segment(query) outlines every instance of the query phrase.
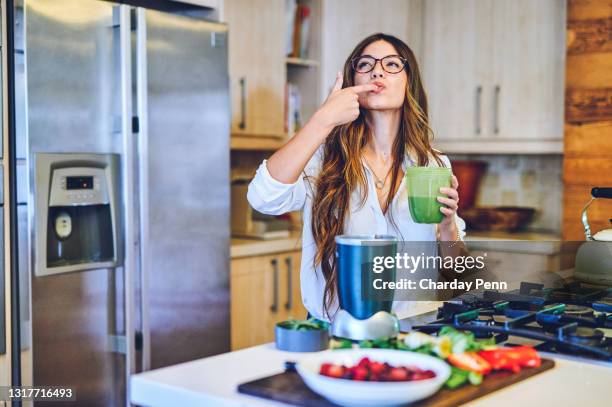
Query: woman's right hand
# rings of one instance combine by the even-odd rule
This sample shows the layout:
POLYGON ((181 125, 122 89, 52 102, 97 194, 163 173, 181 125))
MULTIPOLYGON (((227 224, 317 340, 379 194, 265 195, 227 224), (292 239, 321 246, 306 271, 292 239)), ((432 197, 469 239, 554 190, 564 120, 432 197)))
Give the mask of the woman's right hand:
POLYGON ((313 118, 319 122, 324 127, 331 131, 334 127, 354 121, 359 115, 359 106, 358 97, 359 93, 372 91, 377 89, 377 86, 373 84, 366 84, 349 87, 342 89, 343 81, 342 73, 338 72, 335 83, 330 93, 322 106, 318 109, 313 118))

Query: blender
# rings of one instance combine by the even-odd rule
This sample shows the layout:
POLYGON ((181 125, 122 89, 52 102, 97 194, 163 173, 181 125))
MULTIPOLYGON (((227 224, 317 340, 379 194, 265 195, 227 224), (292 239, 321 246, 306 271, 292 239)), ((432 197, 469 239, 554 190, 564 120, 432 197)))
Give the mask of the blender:
POLYGON ((397 336, 399 332, 399 322, 396 316, 391 313, 393 301, 393 291, 388 290, 380 292, 368 291, 372 289, 372 283, 375 278, 382 278, 386 281, 395 281, 395 266, 386 269, 380 274, 373 273, 374 258, 378 256, 388 256, 395 257, 397 252, 397 240, 394 236, 386 235, 341 235, 335 237, 336 249, 338 296, 340 308, 334 317, 331 326, 331 333, 334 337, 348 339, 356 341, 363 340, 371 340, 397 336))

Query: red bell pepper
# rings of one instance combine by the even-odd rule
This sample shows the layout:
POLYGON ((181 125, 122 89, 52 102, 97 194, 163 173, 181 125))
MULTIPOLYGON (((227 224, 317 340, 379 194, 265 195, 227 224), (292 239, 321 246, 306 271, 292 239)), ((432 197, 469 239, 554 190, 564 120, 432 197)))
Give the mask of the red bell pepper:
POLYGON ((516 346, 518 347, 506 348, 500 348, 489 350, 484 350, 477 353, 480 356, 488 362, 493 370, 509 370, 516 373, 520 371, 522 367, 539 367, 541 363, 540 357, 535 349, 529 346, 516 346))
POLYGON ((474 352, 463 352, 465 353, 450 354, 447 359, 451 364, 461 369, 474 372, 480 374, 485 375, 491 371, 491 366, 489 362, 474 352))

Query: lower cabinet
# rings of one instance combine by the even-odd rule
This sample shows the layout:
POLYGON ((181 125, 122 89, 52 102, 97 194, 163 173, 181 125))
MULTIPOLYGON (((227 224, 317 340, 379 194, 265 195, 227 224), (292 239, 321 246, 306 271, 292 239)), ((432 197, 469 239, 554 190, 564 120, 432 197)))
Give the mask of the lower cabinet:
POLYGON ((300 267, 301 251, 290 251, 276 254, 232 259, 230 284, 231 296, 231 349, 235 350, 273 341, 274 337, 274 327, 276 323, 290 318, 305 319, 307 314, 306 309, 302 306, 300 287, 300 267))

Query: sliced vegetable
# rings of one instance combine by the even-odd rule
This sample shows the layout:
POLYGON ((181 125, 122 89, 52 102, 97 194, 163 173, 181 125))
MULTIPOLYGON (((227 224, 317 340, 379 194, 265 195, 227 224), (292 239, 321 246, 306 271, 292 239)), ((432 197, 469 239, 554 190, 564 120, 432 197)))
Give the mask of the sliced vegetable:
POLYGON ((476 385, 476 386, 481 384, 483 380, 483 375, 475 372, 470 371, 468 374, 468 379, 471 385, 476 385))
POLYGON ((445 383, 446 387, 450 389, 454 389, 459 387, 468 382, 469 372, 452 366, 451 369, 451 374, 445 383))
POLYGON ((457 330, 450 326, 444 326, 438 333, 438 337, 443 337, 445 336, 449 337, 452 343, 452 353, 458 353, 478 351, 495 346, 495 342, 494 338, 484 339, 476 339, 474 333, 461 331, 457 330))
POLYGON ((465 353, 452 354, 448 356, 447 360, 453 365, 458 368, 479 374, 484 375, 491 371, 491 364, 485 359, 474 352, 463 352, 465 353))
POLYGON ((519 372, 522 367, 539 367, 541 364, 541 359, 537 352, 533 347, 525 346, 519 346, 511 348, 501 348, 481 351, 477 354, 488 362, 493 370, 509 370, 513 372, 519 372))
POLYGON ((404 339, 404 345, 410 350, 426 353, 434 354, 444 359, 452 352, 452 340, 447 336, 437 337, 429 335, 416 331, 411 331, 404 339))

